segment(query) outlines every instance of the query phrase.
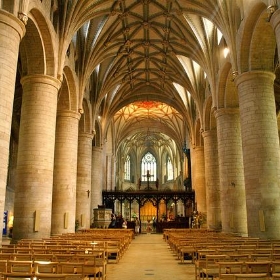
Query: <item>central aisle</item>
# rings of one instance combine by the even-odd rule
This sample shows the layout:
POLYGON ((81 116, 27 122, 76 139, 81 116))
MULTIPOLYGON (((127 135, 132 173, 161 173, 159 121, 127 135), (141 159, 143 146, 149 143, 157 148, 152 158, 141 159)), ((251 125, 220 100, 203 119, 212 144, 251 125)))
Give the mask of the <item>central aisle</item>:
POLYGON ((141 280, 145 279, 154 280, 168 280, 172 279, 181 280, 194 280, 194 265, 190 263, 181 264, 180 262, 169 248, 168 244, 164 240, 162 234, 142 234, 135 237, 130 246, 118 264, 113 264, 111 263, 107 265, 107 280, 141 280))

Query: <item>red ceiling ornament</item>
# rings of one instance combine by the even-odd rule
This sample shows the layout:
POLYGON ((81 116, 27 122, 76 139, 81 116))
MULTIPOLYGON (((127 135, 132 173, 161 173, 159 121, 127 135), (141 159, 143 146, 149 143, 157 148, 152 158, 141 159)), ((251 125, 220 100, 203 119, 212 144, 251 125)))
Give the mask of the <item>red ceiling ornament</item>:
POLYGON ((152 101, 138 101, 140 102, 135 102, 135 104, 138 108, 139 107, 147 109, 150 109, 159 107, 160 103, 161 104, 160 102, 152 101))

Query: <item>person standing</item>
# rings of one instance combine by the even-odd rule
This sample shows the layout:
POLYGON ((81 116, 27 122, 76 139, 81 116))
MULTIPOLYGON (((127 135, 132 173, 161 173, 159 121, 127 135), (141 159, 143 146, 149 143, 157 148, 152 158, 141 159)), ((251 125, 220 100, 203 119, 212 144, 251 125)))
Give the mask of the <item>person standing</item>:
POLYGON ((140 219, 139 221, 138 217, 136 217, 135 222, 135 235, 138 235, 140 232, 140 219))
POLYGON ((155 217, 153 217, 153 231, 156 232, 156 230, 157 222, 155 217))

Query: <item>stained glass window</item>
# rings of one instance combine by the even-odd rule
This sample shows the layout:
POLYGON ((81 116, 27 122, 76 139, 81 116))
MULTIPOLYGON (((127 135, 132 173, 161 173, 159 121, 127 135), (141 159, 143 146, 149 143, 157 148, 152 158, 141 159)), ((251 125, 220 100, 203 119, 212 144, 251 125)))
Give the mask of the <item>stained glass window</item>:
POLYGON ((130 179, 131 167, 131 162, 130 157, 131 156, 127 155, 124 167, 124 179, 126 180, 130 180, 131 178, 130 179))
POLYGON ((167 180, 173 180, 173 166, 171 160, 171 159, 168 155, 167 160, 167 180))
POLYGON ((141 169, 142 181, 147 181, 149 177, 149 181, 155 181, 157 177, 157 173, 156 171, 157 167, 157 163, 155 157, 149 152, 148 152, 143 156, 141 164, 141 169))

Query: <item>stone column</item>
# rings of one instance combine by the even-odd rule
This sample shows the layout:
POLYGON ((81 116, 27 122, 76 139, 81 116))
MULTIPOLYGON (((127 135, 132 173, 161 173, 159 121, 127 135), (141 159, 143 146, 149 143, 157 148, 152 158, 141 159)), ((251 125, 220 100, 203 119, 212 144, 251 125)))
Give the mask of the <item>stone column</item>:
POLYGON ((113 177, 112 170, 112 154, 106 154, 106 178, 107 176, 106 181, 106 190, 111 191, 112 189, 112 175, 113 177))
POLYGON ((279 143, 274 93, 274 82, 275 76, 273 73, 261 71, 253 71, 244 73, 236 77, 235 81, 238 87, 240 108, 241 130, 243 150, 247 210, 248 230, 248 236, 272 239, 278 239, 280 230, 280 205, 277 198, 280 196, 279 175, 280 166, 279 157, 279 143))
MULTIPOLYGON (((112 169, 111 180, 112 190, 115 190, 116 188, 116 159, 115 155, 112 155, 112 169)), ((136 178, 133 180, 136 181, 136 178)))
MULTIPOLYGON (((277 9, 272 15, 272 16, 270 20, 270 24, 271 24, 273 28, 275 33, 275 37, 277 44, 278 57, 280 57, 280 9, 277 9)), ((277 118, 278 126, 278 134, 280 138, 280 122, 279 113, 278 116, 278 120, 277 118)))
POLYGON ((76 218, 79 222, 79 228, 90 228, 91 198, 91 182, 92 160, 92 143, 93 135, 88 133, 79 133, 78 142, 78 156, 77 175, 77 179, 76 202, 76 218))
POLYGON ((51 230, 51 216, 52 198, 53 176, 53 169, 55 138, 55 129, 57 105, 57 95, 60 84, 58 80, 50 76, 38 75, 24 77, 21 81, 23 88, 23 92, 21 114, 21 123, 20 127, 17 166, 17 174, 15 195, 14 216, 13 239, 18 240, 24 238, 36 239, 49 237, 51 230))
POLYGON ((206 202, 206 197, 205 176, 205 172, 204 151, 204 147, 200 146, 197 146, 192 149, 191 153, 192 175, 193 188, 195 189, 195 193, 197 206, 197 210, 205 215, 207 211, 206 202))
POLYGON ((52 221, 52 234, 61 234, 75 231, 76 201, 77 168, 78 137, 78 125, 80 117, 80 113, 66 110, 58 112, 57 117, 55 148, 54 173, 53 190, 52 221))
POLYGON ((248 232, 247 229, 246 203, 245 186, 244 180, 242 144, 241 139, 239 109, 233 108, 226 109, 218 109, 215 114, 217 125, 218 146, 220 178, 221 202, 222 228, 223 232, 234 232, 246 236, 248 232))
POLYGON ((207 225, 208 229, 221 230, 221 209, 220 192, 219 171, 218 154, 217 135, 217 131, 218 130, 214 129, 203 132, 204 144, 205 169, 205 177, 206 193, 207 215, 207 225))
MULTIPOLYGON (((19 44, 25 33, 25 26, 19 19, 8 13, 3 10, 0 10, 0 61, 1 65, 0 70, 0 152, 0 195, 0 219, 3 220, 4 207, 5 203, 5 197, 7 181, 7 177, 9 156, 9 152, 11 129, 14 96, 16 75, 17 66, 19 49, 19 44)), ((3 242, 0 239, 0 244, 3 242)))
POLYGON ((103 180, 102 175, 102 148, 97 147, 93 147, 92 150, 92 184, 91 191, 92 189, 91 196, 91 217, 93 217, 93 209, 99 207, 97 206, 102 204, 102 184, 103 180))

